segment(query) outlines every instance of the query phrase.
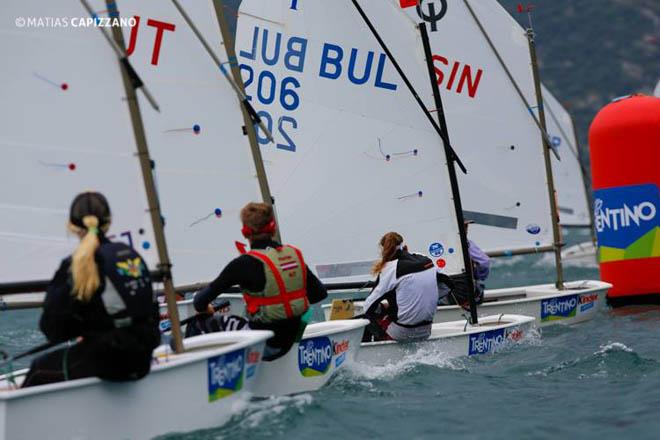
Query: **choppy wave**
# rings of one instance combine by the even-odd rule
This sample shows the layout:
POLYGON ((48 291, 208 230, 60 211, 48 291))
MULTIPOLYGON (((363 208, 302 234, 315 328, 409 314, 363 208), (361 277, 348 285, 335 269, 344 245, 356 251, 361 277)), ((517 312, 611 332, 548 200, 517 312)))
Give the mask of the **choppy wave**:
POLYGON ((383 365, 371 365, 359 362, 359 361, 347 366, 347 370, 352 374, 354 378, 371 380, 375 379, 384 380, 389 380, 394 379, 402 375, 409 374, 419 366, 424 365, 455 370, 461 370, 465 369, 464 362, 464 358, 455 358, 450 357, 444 352, 434 348, 433 346, 420 347, 418 350, 396 361, 383 365))
POLYGON ((314 401, 312 394, 306 393, 290 396, 279 396, 239 403, 233 410, 235 415, 225 426, 183 434, 173 434, 158 438, 162 440, 221 440, 239 438, 267 438, 271 435, 283 435, 290 429, 294 421, 301 418, 307 409, 314 401))
MULTIPOLYGON (((441 345, 423 345, 417 350, 396 361, 383 365, 369 365, 358 361, 346 367, 353 380, 390 380, 414 372, 419 366, 429 366, 437 368, 458 371, 468 371, 468 356, 451 357, 441 349, 441 345)), ((518 349, 519 345, 528 345, 537 346, 542 344, 541 332, 535 326, 524 334, 523 340, 508 343, 492 354, 486 355, 486 357, 496 356, 500 353, 518 349)))
POLYGON ((245 411, 241 416, 241 424, 248 428, 255 428, 261 426, 263 422, 270 419, 275 416, 282 421, 282 428, 286 427, 286 419, 301 415, 305 412, 306 407, 312 404, 313 400, 313 396, 307 393, 290 396, 277 396, 255 401, 249 403, 245 411))
POLYGON ((528 376, 550 376, 561 375, 580 379, 636 376, 643 375, 651 371, 660 370, 660 362, 640 356, 637 352, 623 343, 610 341, 606 344, 601 345, 598 350, 589 355, 562 361, 539 370, 527 373, 528 376))

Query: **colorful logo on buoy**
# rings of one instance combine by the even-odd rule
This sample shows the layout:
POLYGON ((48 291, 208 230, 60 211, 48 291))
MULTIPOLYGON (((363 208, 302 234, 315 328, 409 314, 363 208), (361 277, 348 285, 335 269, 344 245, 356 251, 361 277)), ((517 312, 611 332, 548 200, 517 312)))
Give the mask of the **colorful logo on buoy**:
POLYGON ((333 354, 333 345, 328 337, 317 337, 303 340, 299 343, 298 352, 298 362, 299 370, 303 376, 307 377, 320 376, 327 373, 331 365, 333 354))
POLYGON ((597 190, 594 193, 594 221, 598 238, 600 262, 604 262, 653 257, 660 257, 660 216, 658 212, 660 208, 660 192, 656 184, 644 184, 597 190))
POLYGON ((429 254, 433 257, 437 257, 435 258, 442 256, 444 253, 444 248, 442 244, 438 242, 433 242, 429 247, 429 254))
POLYGON ((550 298, 541 301, 541 321, 544 322, 559 320, 575 317, 576 316, 577 308, 579 301, 578 295, 569 295, 569 296, 550 298))
POLYGON ((207 360, 208 380, 208 397, 209 403, 231 395, 236 392, 242 389, 243 384, 245 357, 245 350, 238 350, 233 352, 216 356, 207 360))

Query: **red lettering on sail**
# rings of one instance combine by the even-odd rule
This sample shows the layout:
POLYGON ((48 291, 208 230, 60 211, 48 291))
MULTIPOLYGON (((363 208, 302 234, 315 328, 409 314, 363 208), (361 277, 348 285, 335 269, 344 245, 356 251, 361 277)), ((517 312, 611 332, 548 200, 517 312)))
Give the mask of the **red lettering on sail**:
MULTIPOLYGON (((147 25, 156 28, 156 33, 152 52, 151 63, 153 65, 158 65, 159 59, 164 33, 166 31, 174 32, 176 27, 175 24, 152 19, 147 19, 147 25)), ((132 55, 134 53, 137 43, 137 38, 139 30, 140 16, 134 16, 135 20, 135 24, 131 29, 129 40, 129 44, 126 52, 128 56, 132 55)))
POLYGON ((155 40, 154 47, 152 54, 151 65, 157 65, 158 63, 159 57, 163 36, 165 30, 170 31, 175 31, 175 25, 171 23, 168 23, 151 19, 146 22, 148 26, 156 27, 157 31, 155 40))
POLYGON ((136 45, 137 36, 139 24, 140 24, 140 16, 134 16, 135 21, 135 25, 133 27, 132 25, 129 41, 129 45, 126 51, 127 56, 129 56, 134 52, 136 45))
POLYGON ((432 56, 433 65, 437 78, 437 83, 439 87, 444 86, 448 90, 461 94, 467 93, 470 98, 475 98, 484 72, 483 69, 474 67, 468 64, 464 64, 459 61, 450 62, 447 58, 436 54, 432 56), (450 68, 449 75, 445 85, 445 78, 446 68, 450 68))

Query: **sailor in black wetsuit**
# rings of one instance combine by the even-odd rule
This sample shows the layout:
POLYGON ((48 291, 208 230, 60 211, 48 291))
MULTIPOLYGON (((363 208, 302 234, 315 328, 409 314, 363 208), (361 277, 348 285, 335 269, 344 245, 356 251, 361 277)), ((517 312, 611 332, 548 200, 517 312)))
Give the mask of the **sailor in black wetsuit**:
POLYGON ((40 327, 50 342, 61 342, 78 338, 76 344, 49 353, 34 360, 23 384, 26 387, 92 376, 113 381, 126 381, 140 379, 150 371, 152 350, 160 343, 158 306, 154 299, 149 271, 139 254, 126 244, 110 242, 105 236, 111 221, 110 209, 104 195, 87 191, 77 196, 71 206, 69 228, 82 238, 80 244, 72 256, 63 260, 47 290, 40 327))
POLYGON ((390 232, 381 237, 382 258, 374 265, 373 274, 378 275, 377 284, 365 301, 364 305, 365 315, 372 322, 366 329, 364 341, 372 340, 372 334, 376 340, 389 339, 400 341, 411 341, 427 339, 431 335, 433 317, 436 311, 439 294, 439 283, 451 283, 449 278, 437 272, 432 261, 423 255, 409 253, 403 242, 403 237, 395 232, 390 232), (385 299, 388 304, 381 304, 385 299))
POLYGON ((250 329, 270 329, 276 334, 267 341, 263 360, 273 360, 287 353, 295 341, 304 325, 300 317, 308 310, 310 303, 317 303, 327 297, 326 289, 306 265, 301 252, 292 246, 280 244, 272 239, 276 229, 272 208, 268 204, 258 203, 249 203, 241 211, 241 220, 243 224, 243 234, 250 242, 250 251, 234 259, 225 267, 217 278, 195 296, 194 301, 195 309, 200 313, 214 313, 210 303, 227 288, 238 285, 243 289, 250 329))

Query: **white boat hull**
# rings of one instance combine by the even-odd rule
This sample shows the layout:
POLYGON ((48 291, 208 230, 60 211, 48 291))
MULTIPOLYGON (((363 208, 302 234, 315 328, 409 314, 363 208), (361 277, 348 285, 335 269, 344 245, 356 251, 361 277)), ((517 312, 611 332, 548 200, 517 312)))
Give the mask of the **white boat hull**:
MULTIPOLYGON (((180 355, 169 354, 169 347, 161 346, 154 353, 155 360, 150 374, 137 382, 112 383, 90 378, 9 391, 0 391, 0 440, 69 439, 83 440, 146 439, 172 432, 184 432, 220 426, 229 420, 251 395, 259 373, 261 356, 266 339, 273 334, 268 331, 248 331, 209 334, 184 340, 186 348, 194 350, 180 355)), ((9 386, 3 375, 0 379, 0 390, 9 386)))
MULTIPOLYGON (((553 284, 528 286, 513 288, 486 290, 484 303, 478 306, 478 316, 484 316, 504 314, 517 314, 535 317, 537 327, 542 327, 555 324, 573 324, 591 319, 595 316, 597 312, 605 307, 607 290, 613 286, 607 282, 591 281, 574 281, 565 283, 566 290, 558 290, 553 284)), ((448 322, 461 320, 466 312, 458 306, 439 306, 434 316, 434 323, 448 322)), ((355 302, 355 313, 361 315, 363 302, 355 302)), ((329 305, 324 305, 323 309, 327 320, 331 309, 329 305)))
POLYGON ((442 323, 434 323, 430 338, 424 341, 412 343, 398 343, 394 341, 386 341, 362 343, 358 356, 358 362, 373 365, 386 365, 420 353, 431 351, 442 355, 444 359, 492 353, 509 344, 521 341, 529 334, 534 326, 534 318, 520 315, 487 316, 479 320, 479 326, 468 326, 465 320, 442 323))
POLYGON ((293 394, 317 390, 326 384, 336 372, 354 362, 359 349, 364 327, 368 324, 367 320, 358 319, 354 320, 340 320, 311 324, 307 326, 302 340, 299 344, 295 344, 286 355, 271 362, 261 362, 261 371, 254 389, 254 395, 260 397, 275 395, 293 394))

